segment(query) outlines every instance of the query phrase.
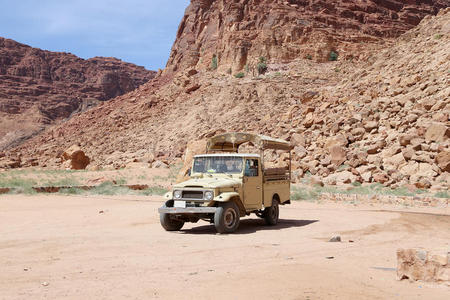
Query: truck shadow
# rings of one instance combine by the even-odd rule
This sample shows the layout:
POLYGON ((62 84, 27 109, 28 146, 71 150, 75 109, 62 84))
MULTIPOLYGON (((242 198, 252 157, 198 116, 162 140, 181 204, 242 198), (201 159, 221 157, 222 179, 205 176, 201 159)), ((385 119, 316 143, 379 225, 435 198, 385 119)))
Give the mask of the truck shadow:
MULTIPOLYGON (((231 234, 247 234, 254 233, 258 231, 280 230, 283 229, 297 227, 302 227, 320 221, 318 220, 304 220, 284 219, 280 219, 277 225, 271 226, 266 225, 264 219, 245 219, 240 221, 239 227, 236 232, 231 234)), ((195 226, 190 229, 182 229, 180 233, 187 234, 215 234, 216 232, 214 225, 210 224, 211 225, 195 226)))

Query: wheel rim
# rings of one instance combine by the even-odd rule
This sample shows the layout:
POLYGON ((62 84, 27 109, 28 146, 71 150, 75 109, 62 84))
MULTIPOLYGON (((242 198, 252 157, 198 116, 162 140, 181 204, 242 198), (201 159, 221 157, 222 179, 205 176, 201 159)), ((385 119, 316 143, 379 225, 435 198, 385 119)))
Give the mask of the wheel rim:
POLYGON ((235 210, 231 208, 229 208, 225 211, 224 218, 224 225, 228 228, 232 228, 234 225, 236 221, 237 217, 235 210))

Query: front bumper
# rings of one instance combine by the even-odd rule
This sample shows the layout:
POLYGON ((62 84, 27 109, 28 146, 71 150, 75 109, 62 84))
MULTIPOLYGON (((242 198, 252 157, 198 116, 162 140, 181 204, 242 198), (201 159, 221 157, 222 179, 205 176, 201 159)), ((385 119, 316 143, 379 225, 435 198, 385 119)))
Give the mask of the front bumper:
POLYGON ((198 214, 211 213, 215 213, 217 209, 217 207, 189 207, 185 208, 173 207, 162 207, 158 209, 159 214, 160 213, 175 214, 198 214))

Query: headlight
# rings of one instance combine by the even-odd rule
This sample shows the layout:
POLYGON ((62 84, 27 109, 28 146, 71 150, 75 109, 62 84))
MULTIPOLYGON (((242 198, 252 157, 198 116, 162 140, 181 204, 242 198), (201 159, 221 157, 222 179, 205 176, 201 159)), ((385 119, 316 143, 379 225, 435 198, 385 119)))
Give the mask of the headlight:
POLYGON ((214 193, 211 191, 206 191, 204 194, 204 200, 210 201, 213 200, 214 197, 214 193))
POLYGON ((182 192, 179 190, 175 190, 173 193, 174 200, 175 199, 181 199, 182 197, 182 192))

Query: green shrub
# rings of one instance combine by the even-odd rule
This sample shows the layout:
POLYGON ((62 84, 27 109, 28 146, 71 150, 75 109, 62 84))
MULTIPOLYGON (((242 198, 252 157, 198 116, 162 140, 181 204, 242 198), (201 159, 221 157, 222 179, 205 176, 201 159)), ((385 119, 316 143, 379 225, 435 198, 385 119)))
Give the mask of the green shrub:
POLYGON ((441 34, 437 34, 433 37, 438 40, 442 38, 444 36, 441 34))
POLYGON ((440 191, 441 192, 437 192, 435 195, 434 193, 434 197, 439 198, 445 198, 449 199, 450 198, 450 194, 446 191, 440 191))
POLYGON ((306 54, 306 59, 311 60, 312 60, 312 55, 308 54, 307 56, 306 54))
POLYGON ((331 51, 329 55, 329 60, 332 61, 337 61, 338 59, 338 53, 334 51, 331 51))
POLYGON ((163 195, 168 192, 168 190, 162 187, 158 186, 152 186, 154 187, 150 187, 147 189, 140 191, 140 194, 147 195, 145 196, 152 195, 163 195))
POLYGON ((227 71, 227 73, 231 75, 232 74, 232 70, 230 67, 227 71))
POLYGON ((293 200, 315 200, 318 198, 319 194, 316 190, 312 190, 305 188, 301 188, 293 187, 291 191, 291 196, 289 197, 293 200))
POLYGON ((86 192, 82 189, 74 187, 69 187, 71 188, 63 188, 59 190, 60 195, 61 194, 72 195, 81 195, 85 193, 86 192))
POLYGON ((218 66, 218 60, 216 55, 213 55, 211 63, 211 68, 212 70, 216 70, 218 66))
POLYGON ((258 73, 259 75, 264 74, 267 70, 266 58, 264 57, 260 57, 257 66, 258 73))
POLYGON ((240 72, 236 74, 233 76, 237 78, 241 78, 245 77, 245 73, 244 72, 240 72))

